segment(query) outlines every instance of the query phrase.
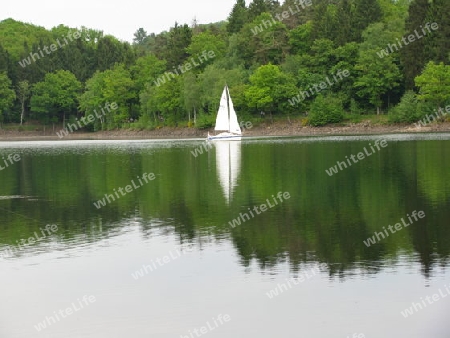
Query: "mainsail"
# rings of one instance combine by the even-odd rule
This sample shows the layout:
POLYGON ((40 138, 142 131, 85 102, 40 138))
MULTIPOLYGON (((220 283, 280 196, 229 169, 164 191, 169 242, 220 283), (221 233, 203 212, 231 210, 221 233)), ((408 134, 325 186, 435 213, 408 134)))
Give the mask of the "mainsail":
POLYGON ((241 135, 241 130, 238 122, 236 113, 230 96, 229 95, 228 87, 225 85, 220 101, 220 105, 217 116, 216 120, 215 129, 217 131, 227 131, 236 134, 241 135))

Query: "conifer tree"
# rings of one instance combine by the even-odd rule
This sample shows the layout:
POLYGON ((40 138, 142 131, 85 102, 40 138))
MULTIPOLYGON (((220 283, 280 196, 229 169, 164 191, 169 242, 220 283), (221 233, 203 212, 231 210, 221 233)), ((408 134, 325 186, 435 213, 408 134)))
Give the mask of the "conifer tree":
POLYGON ((352 33, 353 40, 361 43, 362 39, 361 33, 372 23, 380 21, 382 18, 382 10, 377 0, 355 0, 355 11, 353 16, 352 33))
POLYGON ((439 28, 431 33, 426 39, 426 51, 427 55, 425 56, 428 60, 432 60, 436 62, 443 62, 449 65, 450 57, 450 2, 447 0, 433 0, 429 6, 429 10, 427 18, 425 22, 433 23, 434 22, 438 24, 439 28))
POLYGON ((241 30, 241 29, 247 22, 247 10, 245 2, 245 0, 237 0, 236 4, 234 5, 232 10, 228 18, 228 23, 227 30, 230 34, 237 33, 241 30))
POLYGON ((352 37, 349 33, 351 30, 351 23, 352 19, 351 15, 352 11, 350 0, 343 0, 338 4, 336 19, 337 29, 335 41, 337 46, 342 46, 347 43, 352 41, 352 37))
MULTIPOLYGON (((404 68, 404 72, 406 89, 414 89, 414 78, 420 74, 426 62, 425 47, 426 39, 423 38, 404 46, 401 52, 401 60, 404 68)), ((407 35, 413 33, 416 29, 420 29, 420 26, 424 24, 429 10, 429 5, 428 0, 413 0, 409 8, 409 14, 405 26, 407 35)))

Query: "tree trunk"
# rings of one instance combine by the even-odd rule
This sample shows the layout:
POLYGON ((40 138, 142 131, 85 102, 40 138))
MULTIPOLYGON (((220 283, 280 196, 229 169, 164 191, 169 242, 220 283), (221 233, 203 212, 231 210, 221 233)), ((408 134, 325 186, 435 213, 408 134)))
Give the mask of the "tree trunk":
POLYGON ((24 113, 25 108, 24 110, 25 97, 22 97, 22 107, 20 119, 20 125, 24 124, 23 123, 24 113))

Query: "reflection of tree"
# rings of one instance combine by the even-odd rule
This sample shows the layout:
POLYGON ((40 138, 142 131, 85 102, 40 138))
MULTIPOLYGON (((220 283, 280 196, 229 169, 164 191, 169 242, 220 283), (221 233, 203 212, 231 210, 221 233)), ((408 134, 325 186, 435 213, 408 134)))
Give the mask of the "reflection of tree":
POLYGON ((329 178, 324 170, 347 156, 358 152, 371 141, 336 143, 309 142, 305 143, 263 144, 249 143, 242 147, 242 168, 232 202, 228 206, 217 178, 214 150, 194 158, 185 147, 126 149, 122 150, 92 149, 88 152, 70 149, 23 153, 21 161, 1 173, 0 184, 4 195, 34 196, 33 198, 0 200, 0 207, 17 213, 2 213, 0 225, 2 243, 11 244, 32 234, 41 226, 50 223, 59 225, 65 236, 65 241, 75 243, 77 238, 94 242, 115 233, 133 217, 141 217, 141 232, 152 235, 152 227, 157 227, 171 236, 174 232, 181 242, 206 242, 215 237, 231 240, 239 256, 242 265, 248 267, 255 259, 262 270, 274 270, 283 262, 288 262, 293 273, 306 263, 317 262, 327 264, 330 276, 344 277, 352 273, 375 274, 385 266, 394 264, 401 256, 416 253, 425 276, 430 276, 437 264, 447 264, 450 253, 450 230, 447 226, 450 210, 445 207, 450 189, 449 156, 445 156, 445 141, 431 141, 390 143, 383 153, 375 154, 329 178), (427 218, 367 248, 362 242, 384 227, 395 223, 413 210, 424 210, 427 218), (155 180, 99 210, 91 204, 106 193, 127 185, 134 178, 144 172, 157 174, 155 180), (262 203, 279 191, 290 191, 290 199, 232 229, 227 223, 249 208, 262 203), (36 220, 30 222, 19 214, 36 220))

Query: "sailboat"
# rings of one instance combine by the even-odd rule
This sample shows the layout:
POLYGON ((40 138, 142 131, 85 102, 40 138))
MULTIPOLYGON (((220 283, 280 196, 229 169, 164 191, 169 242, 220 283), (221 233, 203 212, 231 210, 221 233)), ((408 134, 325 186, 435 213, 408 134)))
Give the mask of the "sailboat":
POLYGON ((228 86, 225 85, 220 101, 220 105, 217 116, 216 121, 215 127, 215 131, 223 131, 216 135, 212 135, 208 134, 207 140, 211 141, 218 140, 235 140, 240 141, 242 133, 238 122, 237 117, 229 92, 228 86))

